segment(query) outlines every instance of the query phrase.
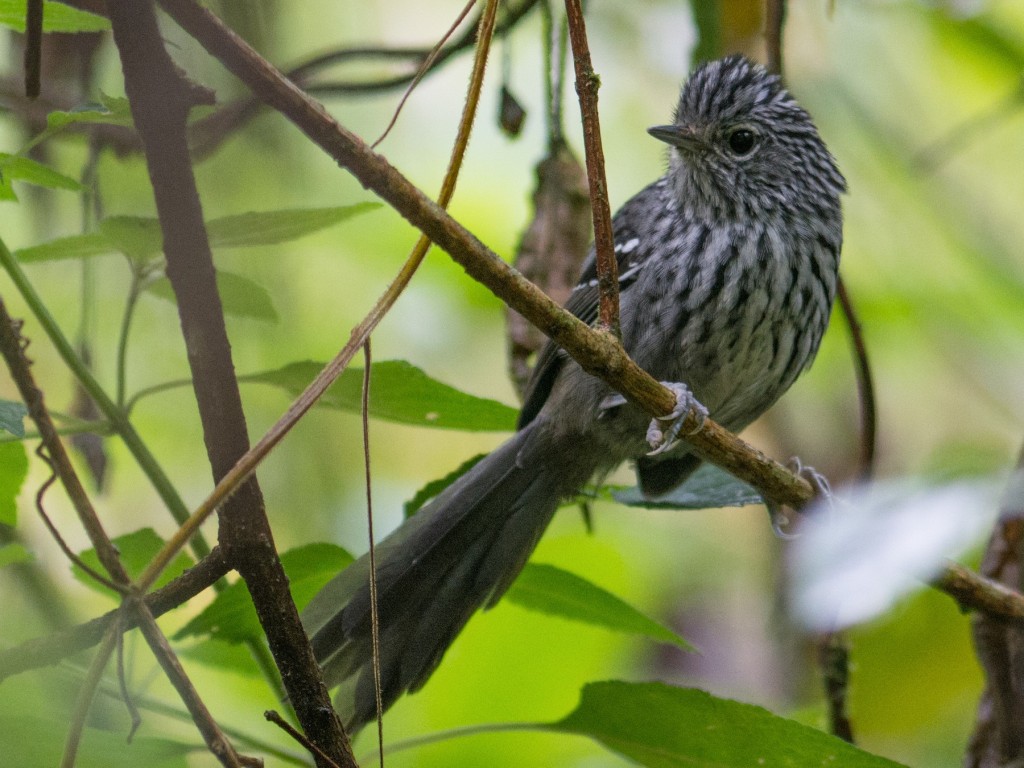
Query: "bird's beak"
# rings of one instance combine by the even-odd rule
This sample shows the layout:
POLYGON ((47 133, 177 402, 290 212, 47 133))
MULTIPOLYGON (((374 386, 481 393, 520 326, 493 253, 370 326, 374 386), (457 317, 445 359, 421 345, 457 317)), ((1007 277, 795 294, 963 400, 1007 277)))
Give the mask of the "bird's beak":
POLYGON ((696 150, 703 142, 696 130, 691 127, 676 124, 655 126, 648 129, 648 133, 655 138, 677 148, 685 150, 696 150))

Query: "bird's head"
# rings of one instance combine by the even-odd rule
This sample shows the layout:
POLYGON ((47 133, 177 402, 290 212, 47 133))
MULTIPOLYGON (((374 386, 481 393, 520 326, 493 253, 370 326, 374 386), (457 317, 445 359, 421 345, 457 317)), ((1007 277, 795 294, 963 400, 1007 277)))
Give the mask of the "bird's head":
POLYGON ((672 124, 649 128, 649 134, 670 145, 669 174, 682 205, 712 217, 750 218, 781 210, 797 214, 809 209, 818 211, 837 208, 846 183, 807 112, 796 103, 778 77, 742 56, 736 55, 702 64, 694 71, 683 88, 672 124))

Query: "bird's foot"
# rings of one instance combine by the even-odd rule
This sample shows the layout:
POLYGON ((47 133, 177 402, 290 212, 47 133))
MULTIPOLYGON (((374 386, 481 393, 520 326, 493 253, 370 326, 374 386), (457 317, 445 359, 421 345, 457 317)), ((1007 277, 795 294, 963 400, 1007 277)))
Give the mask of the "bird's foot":
MULTIPOLYGON (((804 479, 814 488, 816 498, 823 500, 831 506, 833 495, 827 478, 812 467, 803 465, 799 457, 793 457, 785 464, 793 473, 804 479)), ((777 537, 786 540, 796 538, 797 534, 788 532, 786 528, 792 523, 790 517, 786 514, 782 505, 775 502, 767 501, 766 505, 773 530, 777 537)))
POLYGON ((708 409, 698 401, 686 385, 678 382, 660 382, 676 395, 676 404, 672 411, 665 416, 652 419, 647 432, 647 440, 652 449, 648 456, 654 456, 664 453, 676 445, 684 423, 692 413, 697 422, 696 427, 686 434, 691 435, 701 431, 709 415, 708 409))

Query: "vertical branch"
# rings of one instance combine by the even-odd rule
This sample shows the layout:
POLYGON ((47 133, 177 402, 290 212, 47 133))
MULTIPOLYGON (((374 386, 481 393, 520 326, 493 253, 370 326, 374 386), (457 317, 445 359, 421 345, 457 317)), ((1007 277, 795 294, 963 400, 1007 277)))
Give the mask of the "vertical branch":
POLYGON ((783 70, 783 55, 782 50, 783 33, 786 11, 786 0, 766 0, 765 29, 765 39, 767 52, 766 59, 766 68, 771 72, 781 75, 783 70))
POLYGON ((869 358, 860 322, 841 276, 838 282, 838 298, 847 321, 854 360, 859 399, 861 409, 860 450, 858 476, 861 481, 869 481, 873 475, 877 437, 877 416, 875 392, 869 358))
MULTIPOLYGON (((249 449, 247 430, 215 278, 215 271, 187 146, 186 121, 190 106, 210 96, 187 82, 167 54, 150 0, 109 0, 108 11, 124 74, 125 88, 143 145, 163 235, 168 276, 174 289, 206 445, 215 480, 222 478, 249 449)), ((220 510, 220 542, 226 559, 244 578, 296 714, 311 740, 339 765, 356 766, 348 739, 334 711, 288 589, 288 581, 278 557, 256 477, 250 477, 220 510)))
POLYGON ((43 33, 44 5, 43 0, 28 0, 26 7, 25 36, 24 64, 25 74, 25 89, 27 98, 34 98, 39 97, 41 86, 42 37, 43 33))
POLYGON ((597 94, 601 80, 593 70, 581 4, 581 0, 566 0, 567 23, 573 55, 577 92, 580 104, 590 195, 594 224, 594 239, 600 303, 599 308, 600 327, 619 337, 619 312, 618 267, 614 251, 614 243, 597 104, 597 94))

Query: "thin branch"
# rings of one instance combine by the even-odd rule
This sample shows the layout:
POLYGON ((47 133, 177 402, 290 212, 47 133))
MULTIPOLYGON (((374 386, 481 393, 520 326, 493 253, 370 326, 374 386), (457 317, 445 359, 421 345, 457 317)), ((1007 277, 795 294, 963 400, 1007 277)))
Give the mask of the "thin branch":
POLYGON ((868 353, 859 319, 844 282, 840 276, 838 283, 838 297, 844 314, 846 318, 855 365, 855 370, 861 413, 860 438, 860 450, 858 476, 861 482, 867 482, 873 476, 877 438, 877 415, 875 391, 868 353))
POLYGON ((389 122, 382 133, 373 143, 370 147, 375 149, 388 135, 396 123, 402 110, 408 99, 419 83, 429 72, 442 52, 444 45, 464 20, 476 3, 476 0, 469 0, 463 9, 442 37, 430 51, 417 69, 413 78, 410 82, 402 96, 389 122))
POLYGON ((236 751, 230 741, 217 724, 206 706, 198 694, 155 620, 141 600, 133 598, 128 601, 133 607, 142 633, 146 639, 165 674, 177 691, 212 754, 227 768, 242 768, 242 766, 263 766, 262 761, 249 758, 242 758, 236 751))
POLYGON ((268 710, 263 713, 266 720, 273 723, 282 729, 292 738, 306 749, 313 755, 334 768, 339 768, 336 764, 303 734, 298 731, 280 716, 280 714, 272 710, 268 710))
MULTIPOLYGON (((0 298, 0 349, 29 414, 35 423, 47 452, 49 465, 60 480, 102 564, 115 584, 122 588, 130 585, 130 580, 120 561, 119 554, 106 534, 64 447, 46 407, 42 391, 36 386, 25 351, 25 343, 20 334, 20 323, 16 323, 7 312, 4 302, 0 298)), ((61 538, 51 524, 50 528, 60 543, 61 538)), ((49 520, 44 512, 44 520, 49 520)))
MULTIPOLYGON (((97 405, 112 428, 123 441, 175 520, 180 524, 187 520, 189 515, 188 509, 160 464, 131 423, 124 411, 117 406, 82 360, 55 320, 5 243, 0 238, 0 265, 6 271, 28 307, 74 376, 97 405)), ((196 536, 188 542, 199 560, 209 554, 210 548, 201 536, 196 536)))
POLYGON ((593 70, 587 38, 581 0, 566 0, 565 4, 569 38, 571 43, 583 129, 586 163, 594 225, 594 245, 599 294, 599 328, 618 338, 620 334, 618 268, 614 250, 614 242, 597 103, 600 78, 593 70))
MULTIPOLYGON (((0 682, 11 676, 42 667, 55 664, 66 658, 96 645, 102 638, 111 625, 121 614, 118 609, 74 627, 27 641, 17 646, 0 650, 0 682)), ((146 595, 145 604, 156 618, 181 605, 207 589, 230 571, 219 548, 214 548, 211 554, 160 589, 146 595)), ((124 631, 135 627, 134 615, 128 615, 125 620, 124 631)))

